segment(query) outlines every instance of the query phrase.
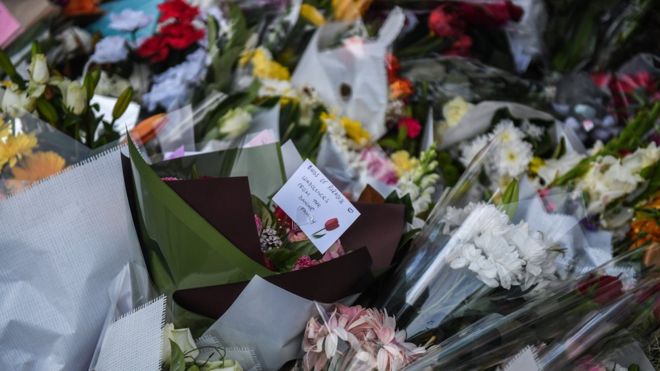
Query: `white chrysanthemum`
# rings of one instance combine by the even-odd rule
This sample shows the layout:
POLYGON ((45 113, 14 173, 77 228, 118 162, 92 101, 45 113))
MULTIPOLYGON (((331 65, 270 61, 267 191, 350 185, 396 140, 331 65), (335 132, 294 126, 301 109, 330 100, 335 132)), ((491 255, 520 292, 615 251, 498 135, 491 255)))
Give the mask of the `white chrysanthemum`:
POLYGON ((520 140, 504 143, 499 149, 496 161, 497 167, 497 172, 500 177, 505 176, 513 178, 525 172, 533 156, 531 144, 520 140))
POLYGON ((481 150, 487 146, 489 142, 489 136, 483 135, 466 144, 461 144, 460 149, 461 155, 459 159, 464 166, 468 166, 481 150))
POLYGON ((507 120, 501 120, 496 126, 493 132, 493 138, 498 138, 505 145, 509 142, 513 142, 522 141, 525 135, 521 130, 515 127, 514 123, 510 120, 506 119, 507 120))
POLYGON ((555 270, 553 244, 545 239, 541 233, 529 230, 528 226, 525 222, 515 225, 511 224, 506 214, 493 205, 481 203, 468 205, 463 211, 450 208, 445 216, 446 227, 460 222, 459 219, 465 215, 465 209, 472 210, 459 229, 455 231, 452 238, 459 241, 448 255, 448 261, 451 267, 455 269, 466 268, 475 273, 482 282, 491 287, 502 287, 509 290, 512 286, 520 286, 527 289, 554 277, 555 270))

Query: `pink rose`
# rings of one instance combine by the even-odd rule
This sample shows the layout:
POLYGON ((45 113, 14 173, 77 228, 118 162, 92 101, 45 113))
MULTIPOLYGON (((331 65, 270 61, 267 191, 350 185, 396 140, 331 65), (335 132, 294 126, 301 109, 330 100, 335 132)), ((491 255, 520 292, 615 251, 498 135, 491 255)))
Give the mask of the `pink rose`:
POLYGON ((361 160, 366 163, 368 174, 372 177, 388 185, 394 185, 398 182, 398 177, 395 169, 388 157, 379 147, 370 147, 362 151, 361 156, 361 160))

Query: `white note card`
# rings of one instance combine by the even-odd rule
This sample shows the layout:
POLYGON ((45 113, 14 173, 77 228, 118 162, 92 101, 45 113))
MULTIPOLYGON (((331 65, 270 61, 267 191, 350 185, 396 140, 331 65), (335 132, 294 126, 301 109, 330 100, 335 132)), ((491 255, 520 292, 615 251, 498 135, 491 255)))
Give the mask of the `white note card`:
POLYGON ((360 213, 351 203, 310 160, 305 160, 273 198, 274 202, 297 224, 321 253, 325 253, 355 221, 359 217, 360 213))

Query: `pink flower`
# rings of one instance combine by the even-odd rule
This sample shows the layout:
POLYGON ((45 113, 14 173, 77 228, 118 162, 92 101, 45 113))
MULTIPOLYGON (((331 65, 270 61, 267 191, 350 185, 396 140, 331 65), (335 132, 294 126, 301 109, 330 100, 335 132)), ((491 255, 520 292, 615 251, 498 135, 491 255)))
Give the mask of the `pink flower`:
POLYGON ((361 156, 361 160, 366 163, 368 175, 388 185, 395 185, 398 180, 396 170, 389 158, 381 148, 376 146, 372 146, 362 151, 361 156))
POLYGON ((262 226, 262 221, 260 217, 256 214, 254 214, 254 216, 256 227, 258 234, 261 234, 262 226))
POLYGON ((292 271, 295 271, 315 266, 319 264, 319 262, 315 260, 310 257, 305 255, 299 258, 294 265, 292 271))
POLYGON ((421 132, 421 125, 418 120, 411 117, 405 117, 400 120, 398 124, 398 128, 405 127, 407 130, 407 136, 412 139, 413 139, 419 136, 421 132))

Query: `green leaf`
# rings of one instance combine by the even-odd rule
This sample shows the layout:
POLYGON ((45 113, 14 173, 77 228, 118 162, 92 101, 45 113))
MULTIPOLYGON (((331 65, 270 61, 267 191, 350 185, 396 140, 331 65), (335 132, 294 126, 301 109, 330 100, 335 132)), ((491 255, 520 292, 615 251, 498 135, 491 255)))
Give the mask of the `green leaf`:
POLYGON ((95 68, 90 71, 88 71, 84 78, 83 84, 86 90, 88 102, 91 101, 98 83, 100 79, 101 73, 99 69, 95 68))
POLYGON ((193 364, 185 371, 200 371, 199 367, 195 364, 193 364))
POLYGON ((552 156, 553 159, 558 159, 564 155, 566 151, 565 137, 562 137, 559 143, 555 149, 552 156))
POLYGON ((38 54, 42 54, 42 50, 38 41, 33 41, 32 45, 31 46, 31 58, 33 58, 38 54))
POLYGON ((301 241, 299 242, 291 243, 284 247, 272 249, 265 253, 266 257, 270 260, 276 270, 282 272, 287 272, 291 270, 299 258, 303 256, 311 256, 317 253, 318 251, 310 241, 301 241))
POLYGON ((121 94, 117 100, 113 108, 112 115, 113 119, 116 120, 122 116, 128 107, 131 102, 133 94, 133 90, 132 87, 127 87, 121 94))
POLYGON ((171 348, 171 353, 169 362, 170 366, 170 371, 186 371, 184 355, 178 345, 173 341, 169 340, 171 348))
POLYGON ((17 73, 15 68, 9 57, 4 50, 0 49, 0 68, 9 76, 12 81, 18 85, 21 89, 25 89, 25 82, 21 76, 17 73))
POLYGON ((397 140, 398 148, 402 148, 405 140, 407 136, 407 131, 408 133, 407 127, 403 125, 400 125, 398 131, 398 135, 397 140))
POLYGON ((384 138, 379 141, 379 143, 381 146, 382 147, 390 149, 395 150, 399 148, 398 142, 391 138, 384 138))
POLYGON ((501 200, 501 209, 512 219, 516 212, 518 204, 519 198, 519 183, 517 179, 513 179, 509 184, 505 190, 501 200))
POLYGON ((57 112, 55 108, 49 101, 42 97, 39 97, 36 102, 36 107, 40 117, 52 125, 56 125, 58 121, 58 116, 57 112))

